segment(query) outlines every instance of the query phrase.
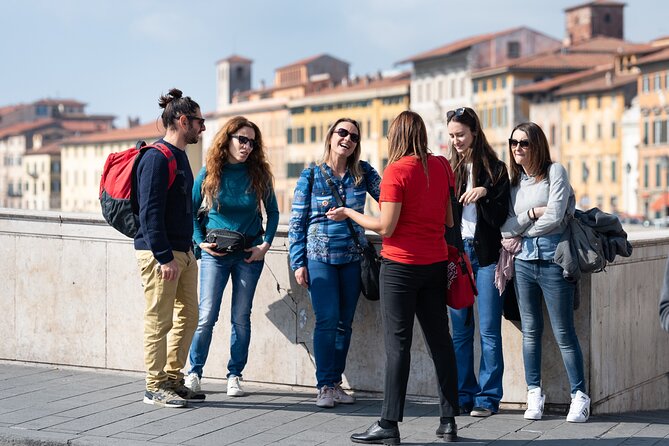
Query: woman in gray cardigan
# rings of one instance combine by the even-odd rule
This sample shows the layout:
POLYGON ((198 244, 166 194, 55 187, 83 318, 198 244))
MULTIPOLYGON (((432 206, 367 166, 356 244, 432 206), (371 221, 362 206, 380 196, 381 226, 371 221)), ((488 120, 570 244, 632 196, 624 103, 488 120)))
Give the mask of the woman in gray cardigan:
POLYGON ((563 166, 552 162, 547 140, 541 128, 533 122, 519 124, 514 129, 509 140, 511 183, 511 203, 508 219, 501 228, 503 238, 521 237, 521 250, 514 259, 515 274, 514 278, 520 313, 523 338, 523 354, 528 395, 527 409, 524 415, 525 419, 538 420, 542 418, 545 397, 541 389, 541 341, 543 330, 542 298, 546 305, 554 335, 560 349, 570 383, 572 400, 567 422, 586 422, 590 411, 590 399, 586 393, 583 357, 574 326, 573 307, 575 284, 564 279, 562 268, 553 261, 558 242, 567 225, 565 215, 574 212, 574 194, 563 166))

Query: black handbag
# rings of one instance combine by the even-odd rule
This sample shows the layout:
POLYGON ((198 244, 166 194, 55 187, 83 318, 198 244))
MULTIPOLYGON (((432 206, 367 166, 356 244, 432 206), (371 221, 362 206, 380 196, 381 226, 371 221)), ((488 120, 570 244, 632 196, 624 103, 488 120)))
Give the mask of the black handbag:
MULTIPOLYGON (((347 225, 360 256, 361 276, 361 289, 364 296, 371 301, 377 301, 380 297, 379 276, 380 278, 380 259, 373 245, 369 241, 365 247, 361 246, 359 239, 350 219, 346 219, 347 225)), ((338 207, 343 207, 345 206, 331 178, 321 164, 320 167, 321 171, 336 201, 338 207)))
POLYGON ((212 250, 219 253, 231 253, 241 251, 246 248, 246 244, 247 244, 245 235, 239 232, 225 229, 212 229, 207 234, 204 242, 211 243, 215 243, 216 247, 212 250))

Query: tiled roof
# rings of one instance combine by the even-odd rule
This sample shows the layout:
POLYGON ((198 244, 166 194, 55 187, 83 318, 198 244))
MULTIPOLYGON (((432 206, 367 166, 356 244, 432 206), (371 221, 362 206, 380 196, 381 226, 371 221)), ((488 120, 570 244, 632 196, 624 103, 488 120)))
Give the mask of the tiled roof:
POLYGON ((611 56, 607 54, 589 54, 556 53, 552 54, 531 57, 524 61, 511 64, 511 68, 519 70, 528 69, 547 69, 551 70, 570 69, 568 70, 576 69, 589 68, 598 65, 607 63, 611 61, 611 56))
POLYGON ((25 104, 17 104, 13 105, 5 106, 0 107, 0 116, 2 116, 13 112, 21 109, 27 107, 27 105, 25 104))
POLYGON ((549 52, 518 59, 496 66, 483 68, 472 72, 472 77, 479 77, 498 72, 501 70, 513 72, 519 72, 528 71, 537 72, 546 71, 554 73, 564 72, 565 73, 586 69, 598 65, 606 64, 612 62, 612 56, 609 54, 579 54, 556 52, 549 52))
POLYGON ((234 63, 250 63, 254 62, 250 59, 237 55, 232 55, 226 58, 220 60, 216 63, 226 61, 234 63))
POLYGON ((613 76, 612 75, 608 81, 606 73, 601 73, 599 76, 588 81, 576 83, 576 84, 559 89, 554 93, 557 95, 567 95, 605 91, 611 91, 611 90, 628 84, 637 82, 638 75, 636 74, 617 75, 613 76))
POLYGON ((57 123, 57 121, 48 117, 47 119, 42 119, 37 121, 17 123, 2 129, 0 129, 0 140, 10 136, 20 135, 21 134, 57 123))
POLYGON ((130 128, 116 129, 104 132, 83 135, 66 139, 60 144, 78 144, 101 143, 143 140, 152 141, 163 136, 165 132, 161 122, 157 121, 130 128))
POLYGON ((398 85, 410 85, 410 72, 406 71, 394 76, 382 78, 373 78, 368 81, 360 81, 346 85, 340 84, 330 87, 308 94, 309 97, 321 95, 344 93, 369 89, 374 89, 398 85))
POLYGON ((524 94, 546 92, 557 89, 562 86, 569 85, 592 76, 599 72, 600 72, 614 68, 612 64, 604 65, 585 70, 558 76, 552 78, 518 87, 514 89, 514 94, 524 94))
POLYGON ((59 120, 63 128, 75 132, 88 133, 105 131, 110 129, 110 125, 105 122, 100 122, 100 120, 59 120))
POLYGON ((600 0, 592 1, 574 6, 570 7, 564 9, 565 12, 589 6, 624 6, 627 4, 615 1, 600 0))
MULTIPOLYGON (((277 68, 276 67, 276 71, 281 70, 295 66, 306 65, 314 61, 323 57, 333 57, 327 54, 323 53, 321 54, 316 55, 306 58, 302 59, 284 66, 277 68)), ((347 63, 347 62, 339 60, 342 62, 347 63)))
POLYGON ((72 99, 56 99, 46 98, 38 100, 33 103, 35 105, 58 105, 62 104, 66 106, 84 106, 88 104, 72 99))
POLYGON ((637 62, 637 65, 641 65, 650 63, 666 61, 669 61, 669 47, 659 51, 652 54, 639 59, 637 62))
POLYGON ((418 54, 397 62, 398 64, 411 62, 415 62, 437 57, 448 55, 468 48, 477 44, 491 40, 495 38, 521 30, 524 27, 517 27, 494 33, 490 33, 473 36, 456 41, 434 49, 418 54))
POLYGON ((37 155, 48 154, 53 155, 61 153, 61 145, 62 141, 52 143, 48 144, 37 149, 33 149, 26 152, 26 156, 29 155, 37 155))
POLYGON ((575 53, 579 52, 584 53, 631 53, 648 51, 652 51, 652 46, 648 44, 641 44, 611 37, 598 36, 583 42, 582 42, 569 46, 569 51, 575 53))

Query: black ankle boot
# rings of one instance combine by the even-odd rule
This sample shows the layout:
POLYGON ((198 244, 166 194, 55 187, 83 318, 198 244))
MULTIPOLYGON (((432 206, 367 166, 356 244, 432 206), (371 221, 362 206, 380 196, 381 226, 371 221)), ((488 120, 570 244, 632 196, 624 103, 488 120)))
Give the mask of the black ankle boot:
POLYGON ((457 441, 457 427, 454 417, 449 417, 451 418, 447 418, 445 422, 441 422, 439 426, 436 431, 437 436, 444 439, 444 441, 450 442, 457 441))
POLYGON ((396 445, 400 445, 400 438, 398 426, 386 429, 382 428, 377 421, 373 424, 363 433, 352 434, 350 438, 353 443, 373 444, 396 445))

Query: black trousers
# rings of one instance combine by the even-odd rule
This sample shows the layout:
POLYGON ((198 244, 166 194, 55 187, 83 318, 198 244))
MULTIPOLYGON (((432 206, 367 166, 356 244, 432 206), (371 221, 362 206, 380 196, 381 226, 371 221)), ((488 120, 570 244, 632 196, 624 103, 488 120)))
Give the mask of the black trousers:
POLYGON ((380 285, 381 297, 380 301, 386 356, 386 367, 382 418, 394 421, 402 421, 410 368, 414 315, 418 319, 430 355, 434 364, 438 385, 438 392, 440 400, 440 413, 442 417, 459 416, 456 359, 448 325, 448 315, 445 297, 447 284, 446 261, 428 265, 408 265, 384 259, 381 266, 380 285))

